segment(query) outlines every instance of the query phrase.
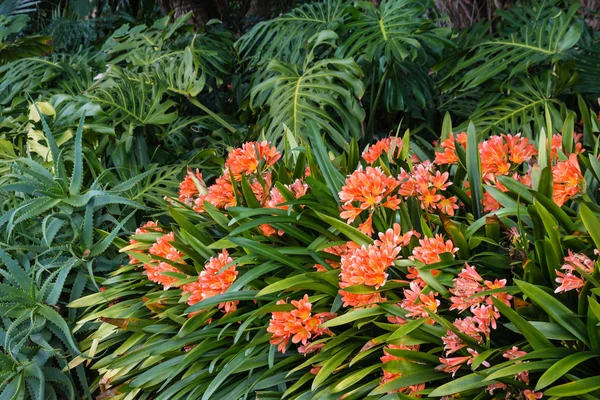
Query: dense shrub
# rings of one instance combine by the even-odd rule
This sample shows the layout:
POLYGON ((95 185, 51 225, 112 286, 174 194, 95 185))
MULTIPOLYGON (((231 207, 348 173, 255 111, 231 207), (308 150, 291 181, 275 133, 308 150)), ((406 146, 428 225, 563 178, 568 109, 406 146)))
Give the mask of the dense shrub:
POLYGON ((480 142, 472 125, 466 133, 447 135, 431 159, 422 159, 410 149, 410 134, 380 140, 359 155, 355 142, 351 151, 331 159, 315 130, 310 143, 280 154, 266 142, 247 143, 229 154, 222 176, 207 187, 200 173, 190 172, 180 186, 179 198, 170 200, 171 225, 145 223, 122 250, 130 254, 130 262, 102 282, 103 292, 72 302, 71 307, 88 307, 80 328, 95 331, 81 344, 87 355, 99 357, 92 367, 101 373, 93 387, 116 394, 163 398, 239 398, 254 392, 258 398, 379 398, 391 395, 480 398, 486 393, 507 398, 593 394, 596 390, 599 309, 597 273, 600 224, 598 201, 598 160, 573 132, 533 141, 519 135, 492 136, 480 142))

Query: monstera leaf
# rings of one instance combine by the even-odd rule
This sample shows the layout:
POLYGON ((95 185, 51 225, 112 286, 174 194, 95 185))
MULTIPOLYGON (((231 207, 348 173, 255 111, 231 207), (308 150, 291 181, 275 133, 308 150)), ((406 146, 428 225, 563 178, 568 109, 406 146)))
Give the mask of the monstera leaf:
POLYGON ((464 73, 459 83, 460 87, 465 90, 469 90, 482 84, 502 74, 508 78, 518 75, 534 65, 557 61, 565 58, 580 39, 582 28, 580 23, 573 21, 579 7, 573 6, 566 12, 560 11, 553 17, 522 26, 518 32, 502 37, 484 41, 473 46, 472 51, 465 55, 452 72, 452 75, 464 73))
POLYGON ((364 86, 360 80, 361 70, 351 58, 332 58, 313 62, 306 62, 303 68, 273 59, 267 66, 267 72, 272 74, 270 78, 255 86, 251 92, 251 107, 262 107, 264 112, 264 125, 266 129, 266 139, 275 142, 280 142, 285 124, 296 138, 304 136, 308 125, 314 123, 318 129, 325 132, 333 143, 345 149, 352 138, 359 138, 361 134, 361 123, 366 115, 359 102, 364 92, 364 86))
POLYGON ((433 83, 428 74, 428 70, 438 57, 444 47, 453 45, 446 38, 450 32, 449 28, 437 28, 433 22, 425 17, 426 9, 432 5, 428 1, 397 0, 393 1, 383 0, 378 8, 370 2, 356 2, 352 12, 353 19, 344 25, 343 30, 345 38, 336 52, 337 57, 353 57, 359 64, 367 77, 366 82, 372 82, 369 107, 370 111, 364 140, 364 144, 370 142, 374 135, 376 114, 381 100, 387 111, 409 111, 421 109, 432 102, 433 83))
POLYGON ((450 44, 445 37, 450 33, 448 28, 436 28, 431 21, 425 18, 425 12, 430 5, 428 1, 401 0, 383 0, 378 8, 370 2, 356 2, 355 18, 344 26, 344 33, 349 34, 343 44, 338 50, 337 55, 345 57, 355 57, 362 56, 371 63, 383 57, 389 62, 409 59, 423 64, 426 60, 428 53, 438 51, 444 46, 450 44))
POLYGON ((176 19, 170 23, 170 17, 166 17, 156 20, 154 24, 150 27, 143 25, 138 25, 130 28, 129 24, 125 24, 115 31, 105 43, 103 47, 103 51, 111 62, 116 64, 124 62, 130 63, 133 65, 148 65, 140 55, 145 53, 147 49, 151 50, 155 55, 160 55, 164 45, 174 38, 178 36, 180 32, 189 28, 186 23, 192 15, 191 12, 181 17, 176 19))
POLYGON ((177 112, 172 109, 175 104, 174 100, 164 100, 166 89, 163 85, 152 81, 151 77, 144 74, 132 74, 113 65, 107 74, 106 80, 102 82, 87 95, 91 100, 100 105, 105 113, 112 117, 114 121, 123 122, 129 122, 135 125, 165 125, 177 119, 177 112))
MULTIPOLYGON (((551 127, 546 124, 554 120, 560 120, 560 113, 561 103, 558 99, 560 94, 559 89, 547 73, 543 78, 534 77, 527 79, 519 79, 518 82, 508 87, 506 93, 487 103, 483 100, 469 118, 477 125, 479 134, 483 135, 494 132, 515 134, 521 132, 530 138, 535 137, 534 132, 539 132, 543 128, 547 130, 551 127)), ((463 124, 458 130, 465 128, 467 124, 463 124)), ((554 128, 559 128, 555 123, 554 128)))
POLYGON ((239 39, 236 44, 236 48, 241 56, 247 60, 251 65, 263 65, 274 59, 284 62, 295 64, 301 64, 307 52, 307 44, 314 35, 325 30, 338 30, 349 15, 345 9, 349 3, 348 1, 334 0, 323 0, 305 4, 277 18, 267 21, 258 24, 239 39))

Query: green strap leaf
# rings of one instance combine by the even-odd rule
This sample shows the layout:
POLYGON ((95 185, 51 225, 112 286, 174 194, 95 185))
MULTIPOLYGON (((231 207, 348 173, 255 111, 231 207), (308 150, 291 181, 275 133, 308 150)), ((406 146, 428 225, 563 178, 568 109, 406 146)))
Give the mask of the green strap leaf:
POLYGON ((79 194, 81 188, 83 177, 83 154, 82 145, 83 127, 84 123, 85 113, 82 113, 76 134, 75 143, 73 166, 73 170, 69 190, 71 194, 79 194))
POLYGON ((474 124, 470 121, 467 131, 466 165, 470 187, 472 203, 472 209, 476 219, 480 219, 483 213, 482 204, 483 193, 482 192, 482 179, 477 136, 474 124))
POLYGON ((522 317, 515 311, 493 296, 492 299, 493 303, 501 314, 510 320, 518 330, 527 340, 534 350, 541 350, 541 349, 554 347, 550 341, 537 329, 522 317))
POLYGON ((544 396, 554 396, 558 397, 573 396, 589 393, 594 391, 600 389, 600 376, 594 376, 575 381, 551 388, 544 392, 544 396))
POLYGON ((581 363, 593 358, 599 357, 600 353, 592 352, 583 352, 570 355, 557 362, 549 368, 547 370, 539 379, 535 389, 537 391, 542 389, 550 385, 562 377, 573 368, 581 363))
POLYGON ((587 205, 581 203, 580 208, 580 213, 582 221, 587 230, 595 244, 596 248, 600 248, 600 223, 594 214, 587 205))
POLYGON ((587 330, 585 324, 569 309, 554 297, 538 287, 532 284, 519 280, 515 280, 516 285, 539 307, 544 310, 547 314, 586 345, 589 346, 589 342, 587 336, 587 330))
POLYGON ((386 312, 378 306, 367 308, 355 309, 348 312, 342 315, 332 319, 328 321, 321 325, 323 327, 333 327, 343 325, 361 319, 378 315, 384 314, 386 312))
POLYGON ((315 212, 320 219, 328 223, 333 227, 346 236, 351 240, 356 243, 360 245, 369 245, 373 243, 372 237, 371 238, 360 231, 344 222, 330 216, 317 212, 315 212))

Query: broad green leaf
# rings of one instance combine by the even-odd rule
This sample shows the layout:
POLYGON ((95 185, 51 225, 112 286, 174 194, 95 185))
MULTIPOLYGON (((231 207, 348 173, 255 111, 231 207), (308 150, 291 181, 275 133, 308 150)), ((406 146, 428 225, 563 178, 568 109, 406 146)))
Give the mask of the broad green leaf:
POLYGON ((370 374, 380 369, 380 365, 377 364, 361 368, 351 373, 346 376, 336 384, 332 390, 332 394, 346 390, 360 381, 370 374))
POLYGON ((311 386, 311 390, 314 392, 318 387, 320 387, 325 380, 330 377, 333 373, 348 357, 360 344, 354 344, 352 345, 347 345, 341 349, 341 350, 329 357, 315 377, 311 386))
POLYGON ((424 319, 419 319, 415 320, 412 320, 401 326, 388 337, 388 342, 392 340, 398 339, 408 334, 414 330, 419 328, 426 320, 424 319))
POLYGON ((303 286, 309 286, 315 283, 313 279, 306 276, 306 274, 302 274, 280 280, 267 286, 260 291, 257 295, 257 297, 261 297, 265 295, 284 291, 294 287, 303 286))
POLYGON ((481 388, 496 382, 497 381, 492 381, 484 380, 486 375, 475 373, 457 378, 434 389, 429 395, 429 397, 438 397, 461 393, 469 390, 481 388))
POLYGON ((508 376, 512 376, 518 373, 526 371, 535 371, 546 370, 550 367, 555 363, 552 359, 547 361, 536 361, 524 363, 520 363, 509 366, 495 371, 486 377, 485 380, 486 381, 503 378, 508 376))
POLYGON ((581 203, 580 207, 580 211, 581 219, 583 223, 595 244, 596 248, 600 248, 600 222, 593 213, 587 205, 581 203))
POLYGON ((285 265, 289 266, 299 271, 304 272, 307 270, 296 261, 293 258, 285 256, 284 254, 277 250, 264 244, 249 239, 237 237, 230 237, 229 240, 233 243, 243 248, 251 254, 255 254, 280 262, 285 265))
POLYGON ((356 243, 360 245, 369 245, 373 243, 372 239, 357 229, 351 226, 344 222, 330 216, 317 212, 315 212, 319 218, 328 223, 333 227, 346 236, 351 240, 356 243))

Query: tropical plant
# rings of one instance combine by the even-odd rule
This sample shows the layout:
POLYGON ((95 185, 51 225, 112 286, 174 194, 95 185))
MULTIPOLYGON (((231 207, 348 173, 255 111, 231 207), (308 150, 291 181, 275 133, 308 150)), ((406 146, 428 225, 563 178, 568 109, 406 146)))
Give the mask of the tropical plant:
MULTIPOLYGON (((94 368, 101 373, 91 388, 114 396, 148 398, 241 398, 252 394, 267 398, 386 398, 405 395, 480 397, 483 389, 502 396, 571 396, 595 393, 597 317, 597 233, 600 227, 597 155, 581 145, 581 133, 574 133, 574 115, 562 123, 563 135, 546 136, 543 130, 535 142, 519 135, 493 136, 481 142, 472 123, 467 133, 453 135, 448 117, 439 150, 430 155, 406 132, 403 137, 387 137, 367 148, 360 159, 356 140, 350 144, 350 150, 332 159, 317 130, 309 131, 309 141, 280 155, 267 143, 249 143, 229 153, 223 175, 208 187, 200 174, 190 171, 169 209, 172 224, 144 224, 123 248, 132 260, 101 283, 106 291, 71 302, 70 307, 88 307, 78 330, 94 330, 81 344, 85 355, 97 357, 94 368)), ((83 355, 72 364, 85 362, 83 355)))
MULTIPOLYGON (((439 86, 448 100, 444 100, 441 109, 469 116, 480 130, 502 132, 522 132, 531 137, 543 127, 548 129, 548 125, 535 120, 536 115, 550 114, 557 122, 562 119, 553 117, 561 112, 565 118, 564 108, 575 110, 578 103, 577 95, 586 92, 580 89, 580 81, 590 81, 588 66, 595 54, 586 49, 589 41, 596 43, 598 39, 592 31, 586 30, 584 22, 578 17, 579 3, 556 0, 535 0, 531 2, 520 2, 516 7, 498 12, 499 22, 494 30, 490 24, 477 24, 460 34, 455 53, 444 56, 445 60, 436 67, 440 72, 439 86)), ((556 124, 554 133, 560 132, 560 123, 556 124)), ((466 129, 467 121, 460 127, 466 129)), ((588 87, 593 91, 595 86, 588 87)))
POLYGON ((302 399, 441 397, 483 398, 600 397, 597 380, 598 254, 600 164, 598 160, 598 34, 584 23, 579 2, 568 0, 523 0, 464 30, 451 29, 433 1, 352 2, 337 0, 305 2, 294 10, 254 27, 234 42, 234 34, 215 21, 196 27, 190 14, 152 20, 146 2, 43 2, 28 24, 17 14, 0 21, 8 47, 40 30, 55 39, 55 53, 40 57, 12 51, 0 71, 0 264, 3 317, 0 339, 0 398, 104 398, 127 399, 289 398, 302 399), (137 229, 127 243, 122 236, 137 229))
MULTIPOLYGON (((71 293, 62 293, 66 289, 69 273, 74 266, 73 259, 65 260, 50 260, 38 261, 30 259, 31 255, 21 253, 17 253, 14 260, 4 250, 0 250, 1 272, 3 279, 0 291, 3 318, 0 360, 0 387, 3 397, 18 399, 26 398, 43 399, 75 398, 75 378, 60 369, 67 367, 67 358, 81 354, 67 324, 59 312, 61 298, 74 299, 81 295, 84 282, 80 277, 72 287, 71 293)), ((85 376, 82 367, 77 370, 80 378, 85 376)))
MULTIPOLYGON (((123 262, 123 257, 109 247, 128 222, 133 227, 136 223, 130 220, 138 210, 143 210, 170 192, 162 187, 172 181, 178 170, 171 168, 168 172, 160 168, 140 174, 124 182, 112 183, 119 179, 110 171, 95 171, 98 175, 94 178, 88 175, 93 168, 85 169, 84 156, 93 163, 94 154, 84 147, 84 113, 80 119, 77 130, 72 140, 67 132, 59 142, 41 115, 56 112, 48 103, 32 104, 30 119, 42 124, 44 131, 37 131, 32 127, 29 134, 39 134, 48 147, 36 142, 37 148, 30 144, 31 154, 28 158, 18 157, 13 153, 0 183, 0 195, 2 214, 0 218, 2 273, 4 281, 0 290, 3 312, 3 354, 1 392, 11 398, 74 398, 75 387, 87 390, 86 374, 81 366, 76 372, 78 385, 68 373, 64 374, 59 371, 67 366, 68 359, 80 354, 69 327, 77 317, 75 310, 66 310, 63 305, 87 293, 97 291, 96 277, 101 276, 123 262), (44 159, 50 166, 44 166, 44 159)), ((13 148, 6 142, 7 154, 13 148)))
MULTIPOLYGON (((312 124, 328 132, 332 143, 342 148, 348 148, 348 137, 358 139, 361 135, 361 124, 364 118, 364 112, 359 102, 364 92, 364 86, 360 80, 361 70, 351 58, 340 59, 334 58, 317 61, 313 59, 314 47, 302 67, 273 60, 265 68, 266 74, 272 76, 252 88, 250 102, 253 107, 268 106, 266 138, 277 143, 277 138, 281 138, 284 127, 288 127, 296 140, 305 137, 307 128, 312 124)), ((330 31, 324 31, 314 38, 313 46, 328 45, 327 41, 337 39, 337 35, 330 31)))
MULTIPOLYGON (((28 108, 24 95, 29 94, 37 100, 49 100, 54 106, 79 103, 88 116, 93 116, 95 129, 102 127, 102 131, 113 133, 103 138, 114 147, 133 141, 140 150, 144 149, 145 154, 138 153, 138 162, 147 167, 151 159, 167 163, 183 156, 190 159, 205 148, 197 146, 198 139, 215 133, 212 142, 218 145, 222 129, 243 139, 245 132, 233 118, 219 115, 225 110, 227 102, 220 90, 230 75, 232 56, 232 45, 230 34, 215 27, 193 35, 185 24, 189 15, 170 23, 168 16, 157 21, 152 27, 138 26, 130 30, 127 24, 110 36, 102 52, 83 51, 79 53, 55 55, 47 59, 25 58, 0 67, 0 76, 4 77, 0 86, 0 102, 13 105, 2 113, 11 123, 5 129, 7 136, 12 137, 28 122, 21 118, 28 108), (202 104, 206 99, 211 99, 208 105, 202 104)), ((76 118, 66 119, 61 118, 59 129, 75 129, 76 118)))

